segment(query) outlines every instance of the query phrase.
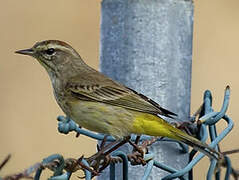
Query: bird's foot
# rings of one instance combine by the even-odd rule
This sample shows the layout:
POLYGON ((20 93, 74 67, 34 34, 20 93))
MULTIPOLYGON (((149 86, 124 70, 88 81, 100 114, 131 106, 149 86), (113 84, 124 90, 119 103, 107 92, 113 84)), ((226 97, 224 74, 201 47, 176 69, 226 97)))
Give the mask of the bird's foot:
POLYGON ((138 145, 135 143, 129 140, 129 142, 128 140, 129 144, 133 146, 133 152, 137 151, 138 152, 141 154, 141 157, 144 157, 144 154, 147 153, 148 150, 147 147, 143 149, 140 145, 138 145))
POLYGON ((105 152, 104 151, 104 155, 107 155, 116 150, 120 147, 124 145, 125 144, 130 141, 130 136, 125 137, 123 140, 117 140, 113 142, 114 144, 110 147, 112 147, 112 148, 105 152), (113 146, 115 143, 116 145, 114 146, 113 146), (116 144, 117 143, 118 141, 118 144, 116 144))
POLYGON ((133 152, 132 154, 128 154, 127 156, 132 166, 133 165, 140 165, 140 164, 144 166, 145 165, 148 163, 145 161, 143 156, 142 155, 142 154, 137 151, 133 152))
POLYGON ((93 167, 97 172, 101 172, 104 169, 109 165, 111 159, 110 154, 112 152, 116 150, 123 145, 128 142, 129 138, 126 138, 122 140, 117 140, 106 145, 107 137, 106 135, 99 146, 98 144, 97 146, 98 152, 92 156, 87 159, 87 160, 91 167, 93 167))
POLYGON ((144 156, 147 152, 148 154, 148 150, 147 146, 150 144, 152 144, 151 141, 152 140, 148 140, 144 141, 140 144, 139 145, 140 137, 141 136, 137 136, 135 142, 133 142, 130 140, 128 141, 130 145, 134 146, 133 147, 133 151, 132 153, 128 155, 128 158, 131 163, 131 165, 138 165, 140 164, 144 166, 147 162, 144 160, 144 156))

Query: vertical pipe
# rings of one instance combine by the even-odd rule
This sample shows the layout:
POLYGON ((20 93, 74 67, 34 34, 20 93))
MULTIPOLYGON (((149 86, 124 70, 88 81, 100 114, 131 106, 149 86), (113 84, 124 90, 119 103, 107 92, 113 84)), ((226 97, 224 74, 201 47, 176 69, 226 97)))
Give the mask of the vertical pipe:
MULTIPOLYGON (((192 44, 193 22, 193 2, 190 0, 103 0, 101 10, 101 26, 100 59, 100 69, 104 74, 149 97, 156 101, 163 107, 178 114, 179 119, 188 120, 190 113, 191 70, 192 60, 192 44)), ((180 154, 176 143, 161 142, 151 146, 150 151, 156 153, 156 160, 160 161, 177 169, 184 167, 188 160, 188 156, 184 154, 180 154)), ((130 179, 140 179, 143 175, 144 167, 140 166, 129 166, 129 175, 130 179)), ((151 175, 151 179, 159 179, 167 173, 154 167, 151 175)), ((116 179, 122 179, 121 170, 120 166, 116 166, 116 179)), ((106 170, 98 179, 109 179, 109 170, 106 170)), ((132 149, 128 146, 124 146, 123 150, 128 152, 132 149)))

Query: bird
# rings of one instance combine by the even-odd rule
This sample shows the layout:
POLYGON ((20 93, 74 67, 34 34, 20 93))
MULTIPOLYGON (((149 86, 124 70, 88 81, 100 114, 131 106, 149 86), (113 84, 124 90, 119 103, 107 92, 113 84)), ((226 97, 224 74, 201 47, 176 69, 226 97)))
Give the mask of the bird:
POLYGON ((132 134, 141 135, 146 135, 160 137, 165 137, 185 143, 193 148, 202 152, 211 158, 218 158, 218 152, 204 143, 167 122, 164 117, 174 117, 176 114, 162 107, 154 101, 130 88, 120 83, 115 81, 89 66, 84 62, 78 52, 65 42, 58 40, 47 40, 36 43, 32 48, 16 51, 16 53, 31 56, 37 60, 46 70, 50 78, 53 88, 54 95, 57 102, 60 107, 67 116, 73 120, 80 126, 89 130, 100 133, 113 136, 117 139, 121 139, 132 134))

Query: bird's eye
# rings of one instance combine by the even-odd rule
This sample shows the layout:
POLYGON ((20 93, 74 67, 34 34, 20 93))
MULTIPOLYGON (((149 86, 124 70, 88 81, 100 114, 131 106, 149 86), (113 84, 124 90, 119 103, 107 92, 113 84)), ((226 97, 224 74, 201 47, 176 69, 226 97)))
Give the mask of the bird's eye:
POLYGON ((55 51, 55 49, 54 48, 50 48, 45 51, 47 55, 53 55, 55 51))

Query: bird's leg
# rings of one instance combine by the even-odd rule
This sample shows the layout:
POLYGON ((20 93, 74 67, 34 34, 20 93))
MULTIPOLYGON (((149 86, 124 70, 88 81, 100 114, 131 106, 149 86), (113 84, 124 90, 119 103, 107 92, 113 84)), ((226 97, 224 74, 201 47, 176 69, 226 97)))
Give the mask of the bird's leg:
POLYGON ((143 157, 144 156, 144 152, 142 148, 135 143, 129 140, 130 141, 128 141, 131 146, 133 146, 134 150, 132 151, 136 151, 135 150, 139 152, 142 156, 143 157))
POLYGON ((139 138, 137 135, 136 142, 136 143, 134 143, 130 141, 129 142, 134 148, 134 149, 133 153, 128 155, 128 158, 131 163, 131 165, 140 165, 138 164, 146 165, 146 161, 144 159, 144 154, 147 153, 148 149, 147 146, 149 146, 156 142, 157 141, 157 137, 153 137, 152 139, 143 141, 140 145, 135 144, 138 143, 139 142, 139 138))
MULTIPOLYGON (((104 146, 105 142, 102 142, 100 146, 98 146, 98 150, 100 150, 95 154, 87 159, 88 163, 97 171, 99 170, 99 166, 102 165, 102 167, 107 166, 108 163, 109 165, 109 154, 117 149, 121 146, 128 142, 128 141, 130 138, 131 137, 127 137, 122 140, 117 140, 108 144, 105 146, 104 146), (103 164, 102 162, 103 159, 103 164), (104 147, 102 147, 103 145, 104 147)), ((106 137, 102 140, 105 141, 106 141, 106 137)), ((102 169, 101 167, 100 169, 102 169)))
MULTIPOLYGON (((147 164, 146 163, 144 159, 143 160, 144 156, 144 155, 147 151, 147 147, 143 149, 142 147, 136 144, 137 142, 138 141, 140 141, 136 138, 137 141, 136 141, 136 143, 133 142, 129 140, 130 141, 128 141, 131 146, 133 146, 133 153, 129 156, 131 159, 131 164, 134 165, 138 164, 139 163, 143 165, 147 164), (132 160, 133 158, 133 162, 132 160)), ((139 137, 141 136, 136 136, 139 137)))
MULTIPOLYGON (((103 149, 107 140, 108 135, 105 135, 99 147, 99 149, 103 149)), ((97 145, 98 145, 98 144, 97 143, 97 145)))
POLYGON ((140 140, 141 136, 139 135, 137 135, 137 136, 134 143, 133 142, 129 140, 129 145, 130 143, 133 147, 134 148, 133 151, 137 150, 141 155, 143 158, 144 156, 144 151, 143 150, 138 144, 140 140))
POLYGON ((106 137, 104 137, 104 138, 100 146, 98 144, 97 146, 98 152, 93 155, 90 157, 88 159, 89 164, 91 164, 91 162, 100 157, 104 155, 104 152, 108 149, 109 149, 113 146, 119 142, 119 140, 114 141, 106 145, 103 145, 106 143, 104 142, 103 141, 106 141, 106 137))
POLYGON ((113 147, 106 152, 102 154, 107 155, 114 151, 126 143, 129 142, 130 138, 130 136, 125 137, 122 141, 121 141, 113 147))
POLYGON ((138 134, 135 140, 135 144, 137 145, 139 143, 140 139, 141 136, 139 135, 138 134))
POLYGON ((113 147, 101 155, 104 155, 105 160, 102 166, 99 170, 99 172, 100 172, 107 167, 112 159, 110 156, 110 153, 116 150, 120 147, 126 143, 130 141, 130 136, 125 137, 122 141, 121 141, 113 147))

